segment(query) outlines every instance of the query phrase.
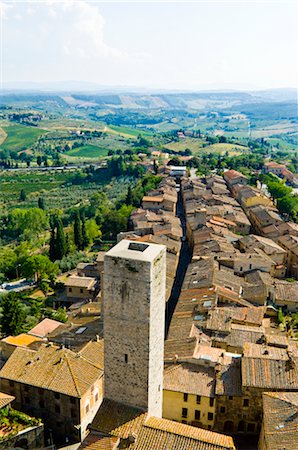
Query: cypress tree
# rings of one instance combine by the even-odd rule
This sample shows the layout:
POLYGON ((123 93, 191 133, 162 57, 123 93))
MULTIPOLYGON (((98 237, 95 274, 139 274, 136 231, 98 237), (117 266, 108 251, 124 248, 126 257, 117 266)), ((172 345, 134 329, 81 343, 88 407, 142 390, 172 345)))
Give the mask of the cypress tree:
POLYGON ((83 215, 82 219, 81 224, 82 222, 82 245, 81 249, 83 250, 84 249, 89 245, 89 239, 86 228, 85 222, 85 218, 83 215))
POLYGON ((133 205, 133 196, 131 186, 129 185, 127 193, 125 202, 127 206, 128 205, 133 205))
POLYGON ((74 224, 74 242, 77 248, 80 249, 82 248, 83 239, 82 238, 82 224, 79 212, 77 212, 75 217, 74 224))
POLYGON ((57 258, 56 244, 56 240, 55 227, 53 224, 51 227, 51 234, 49 248, 49 256, 50 260, 54 262, 57 258))
POLYGON ((43 210, 45 210, 45 202, 43 197, 39 197, 38 200, 38 207, 43 210))
POLYGON ((24 189, 23 188, 20 192, 19 200, 21 201, 25 201, 26 199, 26 193, 24 189))
POLYGON ((66 239, 62 222, 61 218, 57 218, 57 226, 56 245, 56 255, 57 259, 61 259, 66 255, 67 251, 67 246, 66 239))

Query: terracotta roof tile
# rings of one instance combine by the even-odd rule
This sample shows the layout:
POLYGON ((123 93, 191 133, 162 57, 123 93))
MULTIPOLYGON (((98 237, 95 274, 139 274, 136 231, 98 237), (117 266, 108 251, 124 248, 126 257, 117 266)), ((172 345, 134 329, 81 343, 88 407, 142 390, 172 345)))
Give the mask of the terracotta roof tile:
POLYGON ((40 337, 46 337, 48 333, 52 332, 53 331, 58 328, 61 324, 62 323, 48 318, 44 318, 41 322, 31 329, 28 333, 29 334, 40 337))
POLYGON ((163 388, 166 390, 186 393, 208 397, 214 397, 215 387, 215 374, 213 368, 206 367, 195 364, 184 363, 182 364, 176 364, 168 367, 164 373, 164 384, 163 388))
MULTIPOLYGON (((17 348, 13 353, 0 371, 0 377, 6 379, 13 380, 21 383, 55 391, 63 394, 80 398, 94 383, 99 378, 103 376, 103 368, 99 363, 96 365, 88 359, 67 349, 51 345, 42 345, 37 352, 21 348, 17 348)), ((101 344, 98 349, 93 348, 98 354, 101 350, 101 344)))
POLYGON ((11 396, 7 394, 0 392, 0 409, 10 404, 15 398, 14 396, 11 396))
POLYGON ((285 449, 298 450, 298 441, 297 437, 298 429, 298 393, 282 392, 268 392, 263 394, 263 422, 264 440, 268 449, 273 450, 279 450, 281 447, 285 449))

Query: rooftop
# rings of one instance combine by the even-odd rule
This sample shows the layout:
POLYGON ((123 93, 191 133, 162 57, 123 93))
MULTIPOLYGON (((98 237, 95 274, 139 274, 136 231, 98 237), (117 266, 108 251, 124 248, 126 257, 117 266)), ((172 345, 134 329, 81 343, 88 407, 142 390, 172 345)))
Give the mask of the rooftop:
POLYGON ((76 287, 90 289, 95 285, 97 281, 95 278, 91 277, 84 277, 73 275, 66 279, 65 283, 64 283, 66 287, 76 287))
MULTIPOLYGON (((196 450, 218 450, 235 449, 232 438, 227 436, 161 418, 152 417, 148 417, 146 412, 112 401, 105 398, 90 428, 94 432, 98 433, 98 445, 104 436, 109 437, 113 436, 125 440, 126 450, 175 450, 179 449, 196 450), (136 437, 135 442, 129 443, 128 437, 133 435, 136 437)), ((85 447, 89 450, 99 450, 101 446, 94 447, 85 447)))
POLYGON ((92 345, 92 350, 88 349, 77 354, 72 351, 62 347, 58 347, 51 344, 43 345, 36 351, 21 348, 17 348, 13 353, 0 371, 0 378, 11 380, 21 383, 46 389, 61 393, 70 396, 80 398, 94 383, 99 378, 103 376, 103 367, 98 356, 103 350, 102 344, 95 342, 92 345))
POLYGON ((213 368, 206 367, 195 364, 185 363, 168 366, 164 373, 164 390, 186 393, 208 397, 214 397, 215 389, 215 374, 213 368))
POLYGON ((105 258, 117 258, 130 259, 142 261, 147 262, 151 262, 155 260, 166 247, 162 245, 143 243, 123 239, 106 253, 105 258))
POLYGON ((224 177, 229 179, 230 180, 235 179, 239 177, 242 177, 247 179, 247 177, 241 173, 237 171, 232 169, 233 170, 229 170, 225 172, 224 173, 224 177))
POLYGON ((279 450, 281 447, 285 449, 291 449, 296 450, 297 437, 298 423, 298 393, 282 392, 267 392, 263 394, 263 416, 264 438, 267 448, 271 450, 279 450))
POLYGON ((61 322, 52 319, 46 318, 45 318, 38 324, 29 331, 28 334, 43 338, 47 336, 47 334, 53 331, 61 325, 61 322))
MULTIPOLYGON (((17 347, 28 347, 33 344, 37 342, 42 342, 42 339, 38 337, 34 336, 29 336, 31 335, 23 333, 17 336, 9 336, 5 338, 0 341, 17 347)), ((60 326, 60 324, 62 323, 58 322, 60 326)))
POLYGON ((0 392, 0 409, 3 408, 11 403, 15 398, 16 397, 0 392))

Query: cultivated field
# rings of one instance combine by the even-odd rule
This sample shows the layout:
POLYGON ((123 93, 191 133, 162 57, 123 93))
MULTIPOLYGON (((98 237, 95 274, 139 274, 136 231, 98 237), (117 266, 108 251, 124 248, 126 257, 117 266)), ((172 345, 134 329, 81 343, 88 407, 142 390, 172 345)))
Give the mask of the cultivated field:
POLYGON ((2 129, 7 135, 6 139, 2 143, 0 147, 1 150, 7 150, 14 151, 18 152, 26 150, 34 145, 39 136, 43 135, 46 131, 40 128, 22 125, 12 125, 8 126, 3 126, 2 129))

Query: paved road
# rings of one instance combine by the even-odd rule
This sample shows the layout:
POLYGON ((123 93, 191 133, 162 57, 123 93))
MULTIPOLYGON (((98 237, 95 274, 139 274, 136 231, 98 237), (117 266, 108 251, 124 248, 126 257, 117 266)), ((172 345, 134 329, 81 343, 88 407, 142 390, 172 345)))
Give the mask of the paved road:
POLYGON ((183 236, 179 260, 177 268, 176 275, 172 290, 171 295, 167 303, 166 310, 166 316, 165 333, 166 337, 167 337, 171 320, 177 303, 179 298, 182 286, 187 268, 189 263, 191 259, 191 252, 189 248, 188 242, 186 238, 186 221, 184 209, 183 204, 181 191, 179 189, 178 195, 178 199, 176 213, 180 219, 183 232, 183 236))

